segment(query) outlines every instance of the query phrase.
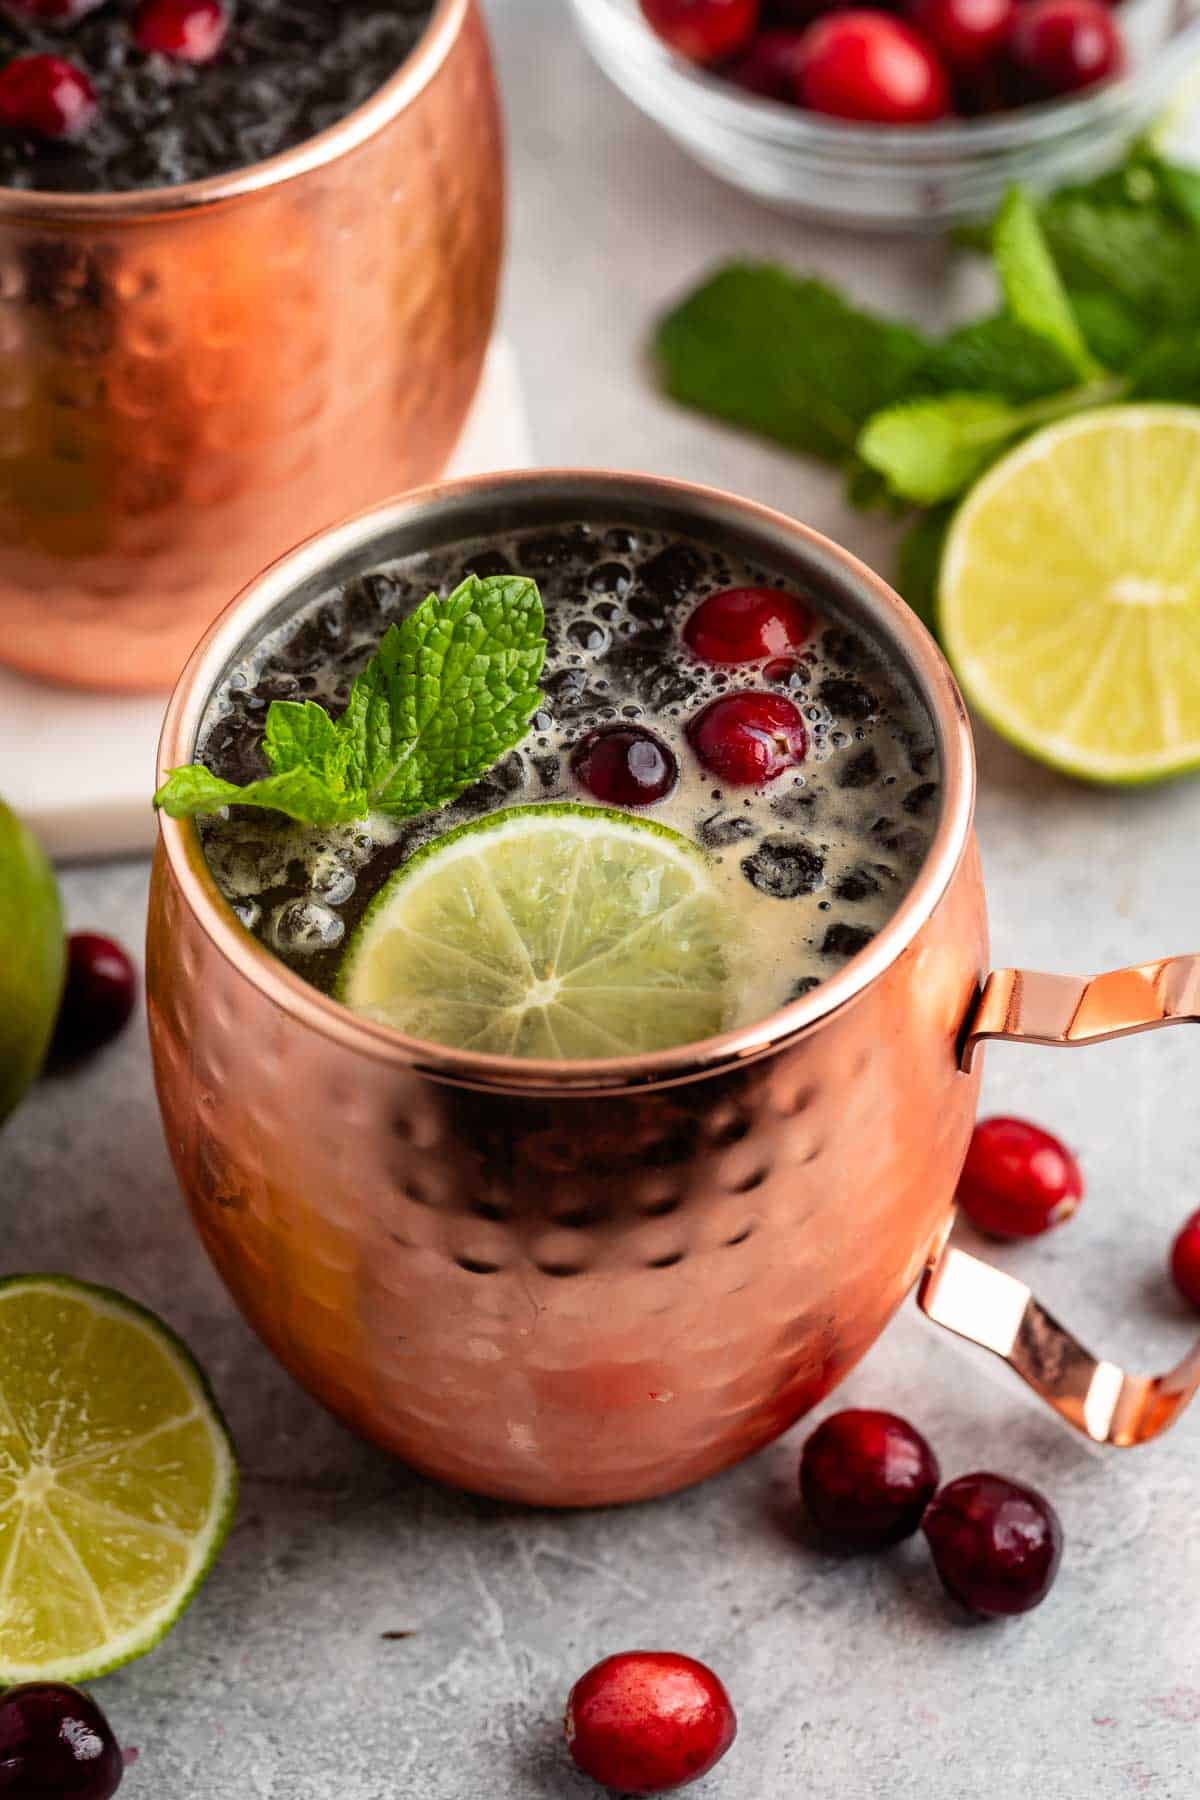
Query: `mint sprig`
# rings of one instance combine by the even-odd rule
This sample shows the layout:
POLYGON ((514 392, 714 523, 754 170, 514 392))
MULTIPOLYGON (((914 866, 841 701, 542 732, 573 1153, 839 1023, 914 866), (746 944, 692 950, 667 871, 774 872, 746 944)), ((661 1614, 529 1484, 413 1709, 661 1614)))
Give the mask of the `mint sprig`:
POLYGON ((870 315, 827 286, 768 265, 733 264, 717 271, 658 324, 655 343, 664 387, 676 399, 843 468, 852 506, 918 510, 901 547, 900 588, 927 619, 931 615, 940 549, 954 504, 1000 455, 1039 426, 1100 404, 1149 399, 1200 405, 1200 172, 1170 164, 1146 144, 1136 144, 1120 168, 1037 201, 1018 188, 1009 194, 991 228, 959 234, 972 248, 991 251, 1001 307, 931 343, 907 324, 870 315))
POLYGON ((403 818, 445 806, 522 740, 539 699, 538 683, 545 655, 544 614, 536 583, 518 576, 468 577, 445 601, 432 594, 410 615, 389 627, 373 656, 355 680, 346 709, 336 721, 316 702, 273 701, 268 711, 263 749, 271 774, 243 786, 222 780, 200 763, 174 769, 154 797, 154 805, 176 818, 211 812, 231 804, 269 809, 313 826, 349 822, 376 811, 403 818))

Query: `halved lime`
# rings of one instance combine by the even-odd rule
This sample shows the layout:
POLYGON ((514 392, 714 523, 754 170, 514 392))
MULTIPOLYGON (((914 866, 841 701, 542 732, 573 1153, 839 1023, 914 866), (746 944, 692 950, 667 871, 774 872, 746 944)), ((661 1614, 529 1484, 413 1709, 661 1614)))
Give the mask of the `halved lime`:
POLYGON ((150 1650, 178 1619, 208 1572, 232 1520, 238 1484, 229 1436, 201 1371, 180 1341, 154 1316, 114 1292, 55 1276, 29 1275, 0 1281, 0 1685, 38 1679, 77 1681, 94 1678, 150 1650))
POLYGON ((9 808, 0 801, 0 1124, 16 1105, 36 1075, 46 1051, 58 1009, 65 970, 65 944, 58 893, 53 873, 34 837, 9 808))
POLYGON ((424 848, 388 882, 371 905, 347 950, 337 992, 345 1003, 410 1035, 480 1052, 560 1059, 603 1058, 657 1050, 713 1035, 729 1022, 728 929, 703 854, 683 837, 661 825, 607 809, 552 804, 505 809, 457 829, 424 848))
POLYGON ((999 462, 974 488, 952 524, 940 582, 940 636, 968 698, 999 732, 1038 759, 1085 779, 1118 783, 1153 781, 1200 766, 1200 410, 1166 405, 1111 407, 1081 414, 1037 433, 999 462))

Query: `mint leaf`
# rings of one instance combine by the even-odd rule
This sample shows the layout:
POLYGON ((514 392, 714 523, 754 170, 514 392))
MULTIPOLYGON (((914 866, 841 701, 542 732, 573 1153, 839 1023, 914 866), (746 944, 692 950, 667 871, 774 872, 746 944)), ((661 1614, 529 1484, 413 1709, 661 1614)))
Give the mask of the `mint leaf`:
POLYGON ((1085 199, 1065 197, 1046 201, 1039 214, 1045 238, 1062 277, 1072 291, 1105 293, 1129 309, 1144 325, 1161 326, 1185 324, 1200 315, 1200 236, 1185 222, 1165 215, 1157 207, 1136 208, 1119 204, 1099 204, 1085 199))
POLYGON ((1073 291, 1071 297, 1073 311, 1091 351, 1106 368, 1118 371, 1125 369, 1139 356, 1145 343, 1146 329, 1128 306, 1106 291, 1073 291))
POLYGON ((902 597, 928 628, 936 634, 936 602, 943 550, 955 507, 943 506, 920 515, 909 529, 898 546, 896 585, 902 597))
POLYGON ((959 393, 908 402, 875 415, 862 431, 857 448, 864 461, 884 474, 894 494, 920 505, 932 505, 954 497, 975 479, 1023 427, 1025 413, 998 395, 959 393))
POLYGON ((199 763, 175 769, 154 796, 154 805, 176 819, 214 812, 232 803, 280 812, 301 822, 324 824, 348 821, 359 815, 352 796, 332 792, 317 774, 300 767, 241 786, 221 779, 199 763))
POLYGON ((1162 401, 1194 406, 1200 405, 1200 323, 1188 331, 1165 335, 1153 341, 1130 369, 1128 397, 1134 400, 1162 401))
POLYGON ((1080 376, 1088 377, 1097 372, 1097 366, 1085 342, 1030 197, 1020 188, 1014 188, 1008 193, 993 227, 992 253, 1009 313, 1018 323, 1056 347, 1080 376))
POLYGON ((404 817, 446 804, 499 760, 522 737, 539 698, 537 685, 545 654, 543 607, 535 584, 525 578, 504 576, 483 580, 470 575, 446 602, 431 596, 413 614, 389 629, 375 656, 354 684, 344 720, 353 744, 348 776, 366 792, 369 807, 404 817))
POLYGON ((851 454, 863 421, 902 396, 929 346, 915 330, 851 308, 833 288, 773 265, 734 263, 717 271, 659 323, 654 343, 664 388, 676 400, 823 460, 841 462, 851 454))
POLYGON ((1179 219, 1200 235, 1200 170, 1175 165, 1155 156, 1151 164, 1160 186, 1160 191, 1179 219))
POLYGON ((309 824, 348 822, 376 809, 400 817, 444 807, 521 740, 540 697, 537 686, 545 654, 544 615, 536 584, 522 577, 467 578, 446 601, 432 594, 411 615, 391 627, 354 684, 345 712, 335 721, 316 702, 271 702, 263 747, 272 775, 242 787, 222 780, 198 763, 172 771, 154 803, 173 817, 194 816, 234 804, 272 809, 309 824))
POLYGON ((1056 344, 1005 313, 961 326, 934 348, 917 373, 914 387, 934 392, 987 392, 1018 402, 1034 400, 1077 384, 1079 374, 1075 363, 1056 344))

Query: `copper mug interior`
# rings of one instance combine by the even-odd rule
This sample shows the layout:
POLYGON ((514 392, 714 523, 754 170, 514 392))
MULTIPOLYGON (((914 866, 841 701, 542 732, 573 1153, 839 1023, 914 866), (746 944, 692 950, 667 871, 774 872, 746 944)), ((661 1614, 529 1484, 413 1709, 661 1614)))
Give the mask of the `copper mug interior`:
POLYGON ((85 196, 0 192, 0 661, 46 679, 108 689, 169 688, 201 633, 244 582, 310 532, 440 473, 467 416, 493 322, 502 244, 503 156, 495 85, 478 0, 439 0, 422 42, 381 91, 339 124, 280 156, 242 171, 165 190, 85 196))
MULTIPOLYGON (((927 860, 899 911, 867 948, 813 992, 754 1025, 658 1055, 568 1065, 479 1056, 407 1039, 345 1010, 300 980, 241 928, 215 888, 192 824, 162 820, 151 894, 146 976, 156 1079, 170 1151, 199 1232, 241 1310, 294 1376, 350 1424, 419 1468, 463 1488, 546 1506, 626 1501, 681 1487, 756 1451, 826 1396, 871 1345, 916 1281, 930 1314, 1008 1357, 1079 1428, 1112 1442, 1130 1441, 1131 1396, 1047 1317, 1019 1284, 946 1246, 956 1183, 976 1111, 974 1035, 1017 1034, 1018 1012, 996 1019, 998 977, 986 978, 986 911, 973 832, 974 760, 967 718, 949 670, 922 625, 876 575, 808 527, 745 500, 648 477, 553 473, 490 477, 410 495, 315 538, 266 573, 225 613, 190 660, 167 712, 158 773, 190 759, 207 700, 244 649, 310 596, 388 557, 485 532, 585 518, 644 522, 712 538, 781 569, 884 646, 917 686, 934 726, 942 771, 941 815, 927 860)), ((1135 1437, 1168 1421, 1146 1403, 1135 1437)), ((1175 1372, 1174 1410, 1191 1387, 1175 1372)))

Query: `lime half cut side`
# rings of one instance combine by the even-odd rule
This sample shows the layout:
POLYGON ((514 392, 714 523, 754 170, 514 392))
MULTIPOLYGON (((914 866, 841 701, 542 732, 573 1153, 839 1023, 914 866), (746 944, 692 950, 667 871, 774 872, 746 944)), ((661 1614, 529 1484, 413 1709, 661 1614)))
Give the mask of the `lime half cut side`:
POLYGON ((942 641, 968 698, 997 730, 1035 758, 1085 779, 1117 783, 1150 782, 1200 766, 1200 410, 1164 405, 1100 408, 1045 429, 1003 458, 973 490, 953 522, 942 566, 939 609, 942 641))
POLYGON ((382 888, 349 943, 337 992, 348 1006, 411 1036, 484 1053, 553 1059, 607 1058, 655 1051, 711 1036, 731 1021, 726 922, 703 854, 683 837, 661 825, 607 809, 551 804, 505 809, 453 831, 424 848, 382 888))
POLYGON ((150 1650, 173 1625, 198 1589, 229 1530, 238 1482, 230 1440, 203 1376, 186 1349, 160 1321, 118 1294, 55 1276, 15 1276, 0 1283, 0 1686, 37 1679, 75 1682, 94 1678, 150 1650))

